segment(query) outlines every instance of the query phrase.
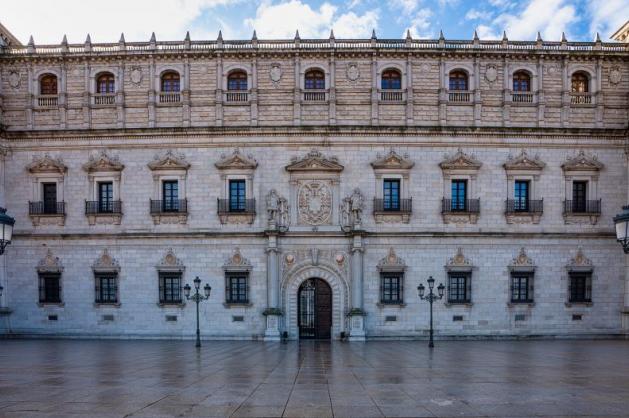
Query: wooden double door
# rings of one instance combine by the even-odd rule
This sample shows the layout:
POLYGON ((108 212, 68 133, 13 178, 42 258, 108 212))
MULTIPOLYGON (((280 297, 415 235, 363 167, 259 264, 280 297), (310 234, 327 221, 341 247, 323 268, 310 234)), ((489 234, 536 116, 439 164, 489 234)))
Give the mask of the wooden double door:
POLYGON ((330 287, 324 280, 317 278, 312 278, 305 281, 300 287, 298 293, 298 322, 300 339, 331 339, 332 315, 332 292, 330 287))

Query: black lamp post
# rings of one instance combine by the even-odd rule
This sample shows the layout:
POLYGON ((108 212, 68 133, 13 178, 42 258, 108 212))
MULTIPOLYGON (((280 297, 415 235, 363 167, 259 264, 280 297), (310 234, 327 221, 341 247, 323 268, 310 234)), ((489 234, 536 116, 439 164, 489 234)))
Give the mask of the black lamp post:
POLYGON ((435 280, 431 275, 427 281, 429 289, 428 295, 424 296, 425 288, 423 284, 420 284, 417 289, 420 300, 427 300, 430 305, 430 332, 429 347, 432 348, 434 347, 433 333, 433 301, 439 300, 443 298, 445 286, 441 283, 437 288, 438 292, 438 295, 434 294, 433 291, 435 280))
POLYGON ((4 253, 6 246, 11 243, 12 235, 13 231, 13 227, 15 223, 15 219, 6 214, 6 209, 1 207, 0 208, 0 256, 4 253))
POLYGON ((199 320, 199 304, 201 301, 209 299, 211 291, 211 287, 206 283, 204 287, 204 296, 199 293, 201 281, 198 276, 194 280, 195 294, 191 296, 191 287, 188 283, 184 287, 184 294, 187 300, 193 300, 196 304, 196 346, 197 348, 201 347, 200 335, 199 320))
POLYGON ((617 240, 622 246, 625 254, 629 254, 629 205, 627 206, 623 206, 623 212, 615 216, 614 220, 616 228, 616 234, 617 240))

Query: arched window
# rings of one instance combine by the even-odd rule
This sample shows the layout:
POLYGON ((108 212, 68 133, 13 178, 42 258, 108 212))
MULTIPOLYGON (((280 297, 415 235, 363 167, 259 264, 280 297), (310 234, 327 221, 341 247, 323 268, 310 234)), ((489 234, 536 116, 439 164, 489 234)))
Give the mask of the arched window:
POLYGON ((513 74, 513 92, 528 92, 531 90, 530 77, 528 73, 524 71, 518 71, 513 74))
POLYGON ((449 90, 453 90, 468 91, 468 77, 465 72, 460 70, 455 70, 457 71, 452 71, 449 75, 449 90))
POLYGON ((571 92, 576 93, 585 93, 589 92, 589 79, 588 74, 582 71, 578 71, 580 72, 576 72, 572 75, 571 82, 571 92))
POLYGON ((306 72, 305 75, 305 84, 304 89, 325 89, 325 76, 322 70, 314 69, 306 72))
POLYGON ((227 89, 230 90, 246 91, 248 87, 247 84, 247 75, 245 71, 237 70, 232 72, 228 76, 227 85, 227 89))
POLYGON ((57 95, 58 93, 57 76, 53 74, 46 74, 40 78, 40 95, 57 95))
POLYGON ((164 73, 161 77, 161 92, 180 92, 180 77, 178 73, 173 71, 169 71, 164 73))
POLYGON ((96 92, 100 94, 111 93, 115 93, 115 80, 113 74, 109 73, 103 73, 97 77, 96 92))
POLYGON ((388 69, 383 72, 381 78, 381 89, 385 90, 394 89, 401 89, 401 75, 399 71, 394 69, 388 69))

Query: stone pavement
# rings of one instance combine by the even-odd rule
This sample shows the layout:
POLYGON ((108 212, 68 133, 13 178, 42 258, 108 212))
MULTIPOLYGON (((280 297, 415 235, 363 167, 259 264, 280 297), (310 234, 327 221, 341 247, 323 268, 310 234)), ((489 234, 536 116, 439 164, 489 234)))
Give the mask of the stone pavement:
POLYGON ((425 342, 388 342, 350 343, 300 342, 280 343, 205 341, 199 352, 192 341, 158 341, 0 340, 0 417, 196 417, 219 416, 246 417, 323 417, 542 416, 629 416, 629 341, 513 341, 437 342, 435 350, 430 352, 425 342))

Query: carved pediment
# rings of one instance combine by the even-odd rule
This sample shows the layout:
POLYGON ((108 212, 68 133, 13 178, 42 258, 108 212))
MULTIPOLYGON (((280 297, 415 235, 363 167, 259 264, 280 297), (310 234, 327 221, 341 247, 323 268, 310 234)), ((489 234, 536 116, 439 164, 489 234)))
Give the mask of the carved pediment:
POLYGON ((310 172, 314 171, 319 172, 339 172, 343 171, 344 167, 338 163, 336 157, 325 158, 317 149, 312 149, 303 159, 293 159, 291 163, 285 167, 286 171, 293 172, 310 172))
POLYGON ((237 147, 232 154, 228 156, 222 155, 221 160, 215 163, 216 167, 221 170, 236 169, 250 169, 252 170, 256 168, 258 164, 256 160, 251 156, 246 156, 240 153, 239 149, 237 147))
POLYGON ((465 154, 460 147, 455 154, 451 156, 446 155, 446 159, 439 164, 442 170, 477 170, 481 168, 482 164, 480 161, 476 160, 474 156, 465 154))
POLYGON ((120 272, 120 266, 117 260, 115 259, 109 254, 108 249, 105 248, 102 253, 92 266, 94 272, 120 272))
POLYGON ((533 261, 527 254, 523 246, 516 257, 512 259, 510 266, 509 266, 511 270, 526 269, 534 268, 535 266, 533 261))
POLYGON ((38 157, 34 156, 32 162, 27 166, 27 170, 31 173, 53 173, 64 174, 67 170, 67 168, 63 162, 61 158, 54 159, 48 154, 46 154, 42 157, 38 157))
POLYGON ((450 258, 447 264, 448 267, 471 267, 472 265, 469 259, 468 259, 464 256, 462 248, 458 247, 457 252, 454 257, 450 258))
POLYGON ((598 161, 596 156, 587 156, 583 150, 580 150, 576 156, 572 157, 568 157, 566 161, 562 165, 562 169, 565 171, 599 171, 603 169, 604 165, 598 161))
POLYGON ((37 269, 38 273, 59 273, 63 272, 63 267, 61 263, 59 258, 54 256, 51 249, 48 249, 46 256, 38 262, 37 269))
POLYGON ((579 246, 576 253, 575 257, 571 258, 567 266, 568 270, 592 270, 593 266, 591 260, 584 255, 582 247, 579 246))
POLYGON ((191 166, 186 160, 184 154, 175 154, 172 150, 168 150, 163 156, 156 155, 153 161, 148 164, 148 167, 152 170, 168 170, 177 169, 186 170, 191 166))
POLYGON ((410 169, 414 166, 414 162, 413 162, 408 159, 408 155, 401 156, 391 149, 389 153, 385 156, 378 155, 376 160, 371 163, 372 167, 375 169, 401 169, 406 170, 410 169))
POLYGON ((102 150, 97 156, 90 156, 87 163, 83 165, 83 169, 89 173, 96 172, 102 172, 113 171, 115 172, 124 170, 124 165, 120 162, 118 156, 112 157, 108 156, 106 151, 102 150))
POLYGON ((223 267, 224 271, 250 271, 252 268, 252 266, 248 259, 242 256, 238 247, 236 247, 232 255, 227 260, 223 267))
POLYGON ((506 171, 515 170, 529 170, 540 171, 547 165, 543 162, 536 156, 532 158, 528 156, 527 152, 524 149, 520 154, 520 155, 514 158, 510 154, 508 161, 503 165, 506 171))
POLYGON ((172 248, 169 248, 166 253, 157 266, 157 269, 161 271, 181 271, 185 270, 183 263, 180 259, 176 257, 172 248))
POLYGON ((378 262, 377 266, 378 270, 385 272, 390 271, 405 271, 407 266, 404 260, 396 255, 395 251, 393 247, 391 247, 387 255, 378 262))

